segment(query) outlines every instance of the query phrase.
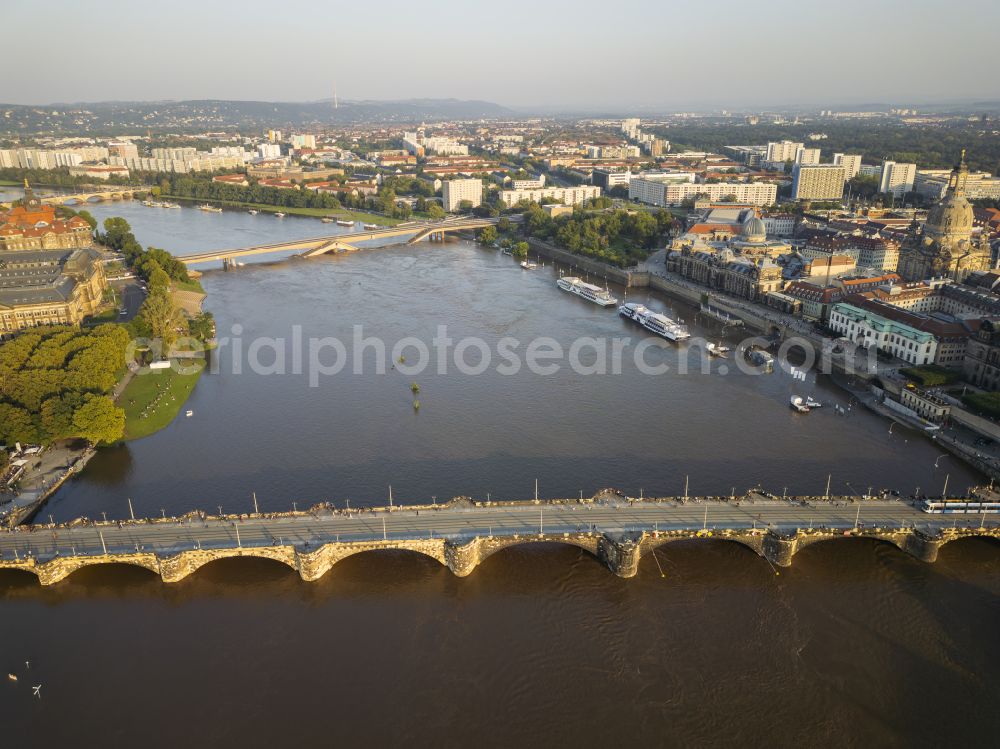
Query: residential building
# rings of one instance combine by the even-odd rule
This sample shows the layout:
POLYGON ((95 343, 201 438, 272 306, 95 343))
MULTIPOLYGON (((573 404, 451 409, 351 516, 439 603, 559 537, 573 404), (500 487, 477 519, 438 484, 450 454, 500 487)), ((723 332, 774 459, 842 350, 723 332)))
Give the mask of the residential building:
POLYGON ((259 158, 266 159, 276 159, 281 157, 281 148, 279 144, 275 143, 264 143, 258 145, 256 151, 259 158))
POLYGON ((591 183, 601 188, 606 191, 619 186, 628 187, 634 175, 629 171, 617 171, 606 169, 595 168, 591 174, 591 183))
POLYGON ((297 134, 291 136, 290 141, 291 146, 296 149, 300 149, 304 148, 311 149, 316 149, 316 140, 315 135, 307 134, 297 134))
POLYGON ((798 153, 795 163, 801 165, 819 165, 821 158, 821 149, 817 148, 802 148, 798 153))
POLYGON ((442 181, 442 200, 445 211, 450 212, 456 212, 463 201, 469 201, 473 208, 482 204, 483 184, 481 179, 454 179, 442 181))
POLYGON ((796 200, 840 200, 843 195, 845 179, 845 170, 843 166, 835 165, 799 165, 794 166, 793 175, 792 197, 796 200))
POLYGON ((757 206, 773 205, 777 198, 777 188, 775 184, 758 182, 746 183, 672 183, 646 178, 633 178, 629 184, 629 198, 648 204, 660 206, 679 205, 686 201, 703 196, 714 202, 725 199, 757 206))
MULTIPOLYGON (((919 170, 916 175, 913 190, 927 199, 936 201, 945 197, 950 177, 950 170, 919 170)), ((965 191, 966 197, 971 200, 978 200, 982 199, 995 200, 1000 199, 1000 180, 987 172, 969 172, 966 178, 965 191)))
POLYGON ((880 173, 880 183, 879 192, 884 193, 890 193, 897 198, 901 198, 908 192, 913 191, 916 174, 916 165, 912 163, 899 163, 891 161, 883 161, 880 173))
POLYGON ((128 179, 130 173, 127 167, 119 166, 111 166, 100 164, 82 164, 69 167, 69 174, 72 176, 77 176, 104 181, 108 180, 112 177, 128 179))
POLYGON ((577 205, 601 195, 601 188, 594 186, 581 185, 581 186, 564 188, 552 187, 524 190, 502 190, 500 194, 505 205, 511 207, 523 201, 539 203, 546 199, 562 203, 566 205, 577 205))
POLYGON ((798 218, 793 214, 783 214, 772 214, 763 216, 762 218, 767 234, 773 236, 792 236, 794 232, 798 218))
POLYGON ((787 161, 796 162, 800 152, 804 149, 804 144, 800 142, 794 142, 785 140, 780 142, 768 142, 764 162, 770 165, 783 165, 787 161))
POLYGON ((853 154, 835 153, 833 159, 833 164, 844 167, 846 180, 852 179, 859 174, 862 166, 862 156, 859 154, 853 154))

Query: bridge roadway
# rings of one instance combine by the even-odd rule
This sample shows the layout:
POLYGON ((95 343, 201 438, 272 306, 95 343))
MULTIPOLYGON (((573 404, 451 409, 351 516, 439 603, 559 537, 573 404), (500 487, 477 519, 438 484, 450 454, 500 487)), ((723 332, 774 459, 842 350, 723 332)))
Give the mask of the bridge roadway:
POLYGON ((190 254, 176 257, 185 264, 190 265, 218 260, 230 260, 240 257, 286 251, 300 250, 303 258, 340 250, 355 250, 354 244, 358 242, 407 236, 413 235, 408 242, 413 243, 432 235, 480 228, 496 224, 499 219, 492 218, 474 219, 455 218, 433 223, 412 222, 386 228, 348 232, 327 236, 247 247, 216 250, 190 254))
POLYGON ((777 500, 751 494, 738 500, 710 499, 624 500, 608 494, 604 499, 482 504, 459 498, 447 504, 342 511, 322 505, 305 512, 218 517, 195 513, 176 518, 24 526, 0 532, 0 567, 34 572, 44 585, 57 582, 83 566, 113 563, 138 565, 159 574, 167 582, 178 581, 214 559, 238 556, 263 557, 283 562, 307 580, 317 580, 338 561, 357 553, 382 549, 408 550, 434 558, 460 576, 470 574, 479 562, 503 548, 524 543, 550 542, 574 545, 591 553, 622 578, 635 575, 641 556, 668 542, 687 539, 719 538, 743 544, 776 566, 788 566, 794 553, 812 543, 848 536, 884 540, 925 561, 935 561, 940 545, 969 536, 1000 537, 996 516, 930 515, 901 500, 856 500, 850 497, 777 500))

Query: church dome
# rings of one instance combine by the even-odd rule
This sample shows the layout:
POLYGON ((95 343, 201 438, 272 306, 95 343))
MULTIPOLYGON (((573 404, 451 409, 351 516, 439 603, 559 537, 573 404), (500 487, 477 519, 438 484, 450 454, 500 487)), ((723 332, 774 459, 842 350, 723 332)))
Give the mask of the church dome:
POLYGON ((961 160, 952 171, 945 197, 930 210, 925 225, 925 232, 936 236, 959 235, 967 237, 971 234, 974 220, 973 208, 965 196, 965 190, 968 172, 965 162, 965 152, 963 151, 961 160))
POLYGON ((934 228, 937 234, 967 234, 971 232, 973 226, 974 216, 973 207, 964 195, 954 192, 949 192, 944 199, 934 206, 929 213, 925 225, 934 228))
POLYGON ((766 241, 766 228, 763 221, 754 215, 744 223, 741 230, 741 234, 744 241, 751 242, 762 242, 766 241))

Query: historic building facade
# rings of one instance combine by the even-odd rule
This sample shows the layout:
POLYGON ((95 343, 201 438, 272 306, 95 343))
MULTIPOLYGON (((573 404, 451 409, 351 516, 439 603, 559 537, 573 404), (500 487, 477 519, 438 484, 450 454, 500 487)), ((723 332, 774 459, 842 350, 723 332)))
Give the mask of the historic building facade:
POLYGON ((965 194, 968 172, 963 152, 961 161, 952 171, 944 198, 933 207, 923 225, 915 229, 904 243, 899 256, 898 271, 905 280, 915 281, 930 278, 950 277, 960 281, 973 272, 987 270, 991 267, 991 253, 987 238, 973 232, 974 212, 965 194))
POLYGON ((84 318, 97 313, 108 285, 100 253, 93 247, 89 223, 77 217, 64 220, 55 218, 55 209, 40 202, 26 183, 24 203, 0 215, 0 337, 42 325, 78 325, 84 318))
POLYGON ((45 325, 78 325, 85 317, 96 314, 101 304, 108 285, 99 253, 91 248, 70 250, 55 250, 0 252, 0 338, 25 329, 45 325))
POLYGON ((55 207, 42 204, 25 180, 25 194, 22 204, 0 214, 0 251, 67 249, 87 247, 92 245, 93 241, 89 224, 81 218, 74 216, 68 219, 57 218, 55 207))

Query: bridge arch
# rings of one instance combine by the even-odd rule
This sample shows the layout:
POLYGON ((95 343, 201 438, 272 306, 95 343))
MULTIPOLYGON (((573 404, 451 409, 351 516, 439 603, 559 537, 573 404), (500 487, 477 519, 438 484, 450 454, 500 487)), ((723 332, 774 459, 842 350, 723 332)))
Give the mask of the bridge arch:
POLYGON ((142 568, 160 575, 160 567, 155 555, 147 553, 139 554, 119 554, 94 556, 58 557, 35 567, 35 571, 42 585, 50 585, 60 582, 75 572, 86 567, 108 565, 122 565, 142 568))
POLYGON ((733 543, 744 547, 750 550, 759 557, 766 558, 763 546, 764 534, 751 536, 716 534, 700 536, 674 536, 658 537, 648 536, 640 546, 640 555, 644 556, 658 549, 671 543, 699 541, 733 543))
POLYGON ((237 547, 233 548, 207 550, 199 549, 181 552, 161 560, 159 570, 164 582, 178 582, 211 562, 223 559, 243 557, 252 557, 279 562, 297 571, 298 569, 294 551, 289 547, 237 547))
POLYGON ((574 547, 583 550, 601 562, 598 536, 588 537, 582 539, 576 536, 536 535, 515 537, 508 536, 481 538, 479 542, 478 559, 476 566, 493 556, 503 551, 519 546, 543 544, 574 547))
POLYGON ((297 553, 298 570, 303 580, 314 581, 322 577, 337 563, 350 557, 369 552, 386 551, 402 551, 415 553, 432 559, 443 565, 447 565, 444 549, 445 542, 441 539, 427 539, 429 540, 383 541, 352 543, 327 543, 312 551, 297 553))

